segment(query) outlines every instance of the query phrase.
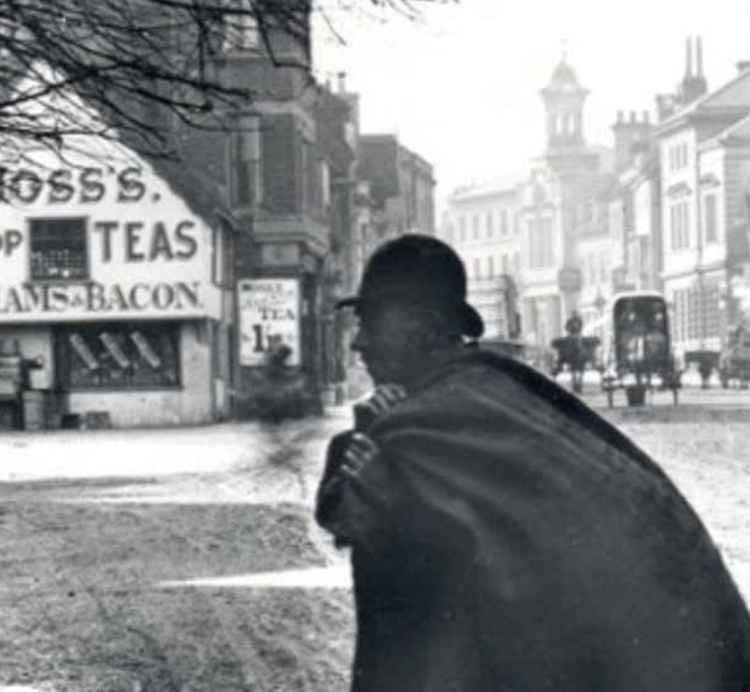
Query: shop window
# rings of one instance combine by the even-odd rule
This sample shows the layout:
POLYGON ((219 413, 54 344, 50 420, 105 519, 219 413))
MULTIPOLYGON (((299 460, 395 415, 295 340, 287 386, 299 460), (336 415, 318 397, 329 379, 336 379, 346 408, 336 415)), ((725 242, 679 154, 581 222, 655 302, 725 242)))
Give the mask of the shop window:
POLYGON ((50 280, 76 280, 88 278, 88 269, 86 235, 86 219, 82 217, 74 218, 37 218, 29 220, 30 244, 30 259, 31 279, 39 281, 50 280))
POLYGON ((257 120, 249 124, 230 141, 231 177, 233 188, 232 195, 234 203, 242 207, 251 207, 258 206, 262 200, 262 160, 260 130, 257 120))
POLYGON ((179 347, 179 323, 147 324, 135 322, 69 325, 60 328, 56 334, 56 360, 60 386, 62 390, 99 389, 111 390, 130 389, 157 389, 180 387, 179 347))

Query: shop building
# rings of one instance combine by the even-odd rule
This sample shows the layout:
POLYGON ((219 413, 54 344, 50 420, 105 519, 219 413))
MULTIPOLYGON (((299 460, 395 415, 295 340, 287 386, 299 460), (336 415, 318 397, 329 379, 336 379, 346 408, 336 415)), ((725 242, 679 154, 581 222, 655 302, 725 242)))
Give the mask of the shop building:
POLYGON ((46 413, 39 425, 54 427, 96 414, 116 427, 201 424, 230 416, 229 388, 232 375, 229 328, 234 312, 232 285, 229 279, 234 232, 229 218, 215 209, 199 208, 175 191, 181 186, 150 164, 118 147, 106 152, 100 144, 81 142, 60 158, 48 151, 29 151, 23 164, 6 164, 0 184, 3 230, 0 236, 0 338, 4 352, 15 352, 40 366, 30 372, 25 398, 33 396, 46 413))

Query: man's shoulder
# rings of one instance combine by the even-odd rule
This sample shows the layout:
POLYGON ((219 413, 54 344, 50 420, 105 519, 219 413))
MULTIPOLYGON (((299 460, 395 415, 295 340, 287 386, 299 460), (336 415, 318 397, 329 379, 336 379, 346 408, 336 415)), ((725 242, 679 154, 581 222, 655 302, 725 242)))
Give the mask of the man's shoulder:
POLYGON ((479 348, 468 350, 449 362, 424 383, 423 387, 418 391, 418 395, 427 396, 446 389, 456 393, 462 392, 469 396, 478 389, 492 391, 502 383, 507 387, 498 389, 498 394, 504 393, 508 386, 515 384, 522 388, 529 388, 535 391, 542 389, 558 392, 560 387, 540 372, 523 362, 512 357, 499 355, 479 348))
POLYGON ((380 422, 389 428, 397 427, 401 424, 423 428, 439 428, 450 423, 458 423, 474 418, 480 419, 491 414, 496 421, 501 418, 504 410, 510 411, 520 398, 527 394, 532 398, 536 397, 535 391, 539 389, 539 378, 548 381, 546 377, 523 363, 478 349, 471 349, 451 360, 424 380, 410 394, 408 399, 388 413, 380 422))

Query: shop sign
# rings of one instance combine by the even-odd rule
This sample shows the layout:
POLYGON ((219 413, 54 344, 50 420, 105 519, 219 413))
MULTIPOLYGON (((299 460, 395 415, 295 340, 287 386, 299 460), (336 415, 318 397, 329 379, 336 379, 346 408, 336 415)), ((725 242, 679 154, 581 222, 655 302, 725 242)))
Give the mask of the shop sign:
POLYGON ((145 282, 104 284, 96 282, 69 284, 40 284, 0 285, 0 322, 4 317, 13 320, 34 318, 51 319, 78 317, 84 318, 92 317, 97 319, 128 316, 134 317, 199 315, 204 312, 201 299, 200 282, 177 281, 176 282, 145 282))
POLYGON ((300 365, 300 301, 299 282, 295 279, 268 279, 243 280, 238 283, 239 341, 239 360, 241 366, 258 366, 263 364, 269 343, 279 340, 291 348, 291 354, 287 362, 291 365, 300 365))
POLYGON ((7 202, 30 205, 38 201, 48 204, 76 204, 96 203, 104 199, 111 186, 115 192, 117 202, 134 203, 140 202, 147 193, 147 188, 142 180, 143 172, 141 168, 133 166, 125 168, 117 172, 113 184, 104 167, 90 166, 82 166, 78 168, 63 167, 47 171, 30 167, 11 170, 5 167, 0 167, 0 202, 7 202))

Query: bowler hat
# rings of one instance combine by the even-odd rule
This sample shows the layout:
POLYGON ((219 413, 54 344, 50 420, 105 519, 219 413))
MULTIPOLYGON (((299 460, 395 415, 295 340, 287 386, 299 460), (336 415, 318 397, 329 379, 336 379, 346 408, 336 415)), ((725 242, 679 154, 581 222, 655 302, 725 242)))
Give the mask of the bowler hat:
POLYGON ((359 312, 387 301, 395 301, 434 308, 455 315, 462 334, 475 338, 481 336, 485 328, 482 319, 475 309, 466 302, 467 284, 466 273, 462 261, 450 246, 432 236, 411 233, 399 237, 384 244, 373 253, 366 266, 358 294, 339 301, 337 307, 354 306, 359 312))

